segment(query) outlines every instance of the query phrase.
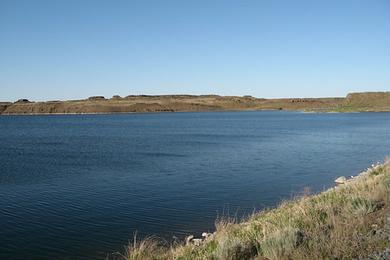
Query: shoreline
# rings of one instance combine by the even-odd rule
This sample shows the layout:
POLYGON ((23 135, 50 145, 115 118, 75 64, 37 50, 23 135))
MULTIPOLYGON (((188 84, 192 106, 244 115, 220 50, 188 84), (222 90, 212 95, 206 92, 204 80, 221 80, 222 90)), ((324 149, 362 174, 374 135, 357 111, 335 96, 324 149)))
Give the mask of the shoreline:
POLYGON ((317 111, 293 110, 266 109, 249 109, 247 110, 221 110, 199 111, 161 111, 139 112, 102 112, 80 113, 26 113, 4 114, 0 114, 0 117, 5 116, 3 117, 22 116, 64 116, 68 115, 72 116, 93 115, 109 115, 142 114, 161 114, 182 113, 209 113, 218 112, 218 113, 229 112, 286 112, 310 114, 348 114, 371 113, 390 113, 390 111, 374 111, 376 110, 370 111, 325 111, 321 112, 317 111))
MULTIPOLYGON (((74 116, 81 115, 114 115, 119 114, 117 115, 130 114, 160 114, 183 113, 211 113, 216 112, 220 113, 227 112, 268 112, 266 111, 273 112, 287 112, 306 113, 310 113, 312 112, 308 112, 300 110, 287 110, 267 109, 260 109, 256 110, 221 110, 199 111, 162 111, 140 112, 105 112, 83 113, 29 113, 7 114, 0 114, 0 118, 2 116, 8 117, 6 116, 49 116, 54 115, 52 116, 60 115, 58 116, 72 115, 76 115, 74 116)), ((318 112, 320 114, 323 113, 328 113, 326 112, 318 112)), ((382 111, 385 112, 389 112, 387 111, 382 111)), ((313 113, 317 113, 317 112, 313 112, 313 113)), ((334 112, 337 113, 339 112, 334 112)))
MULTIPOLYGON (((105 112, 83 113, 30 113, 8 114, 0 114, 0 118, 2 116, 41 116, 60 115, 58 116, 67 115, 76 115, 74 116, 81 115, 114 115, 119 114, 117 115, 130 114, 161 114, 182 113, 202 113, 223 112, 247 112, 268 111, 279 111, 281 110, 269 109, 264 109, 260 110, 221 110, 199 111, 162 111, 140 112, 105 112)), ((303 111, 302 111, 284 110, 284 112, 305 112, 303 111)))
POLYGON ((125 253, 120 256, 113 254, 107 259, 119 259, 123 260, 138 259, 298 259, 349 258, 386 259, 374 257, 390 256, 390 160, 386 159, 383 163, 373 165, 357 175, 350 178, 340 177, 335 180, 337 185, 316 194, 305 194, 292 200, 284 201, 275 207, 257 212, 243 221, 237 222, 233 219, 220 220, 216 225, 216 231, 212 233, 203 232, 202 237, 195 238, 191 235, 186 237, 185 241, 169 245, 156 238, 149 238, 139 241, 135 238, 125 249, 125 253))

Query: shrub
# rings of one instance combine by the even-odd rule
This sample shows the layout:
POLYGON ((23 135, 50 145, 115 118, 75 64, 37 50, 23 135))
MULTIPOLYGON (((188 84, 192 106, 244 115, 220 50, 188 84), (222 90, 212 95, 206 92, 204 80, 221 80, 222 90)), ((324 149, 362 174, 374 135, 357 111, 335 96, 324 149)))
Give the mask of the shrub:
POLYGON ((377 209, 377 207, 376 203, 375 203, 370 200, 364 198, 358 197, 354 198, 353 198, 351 202, 351 211, 353 214, 361 216, 366 215, 373 212, 377 209))
POLYGON ((281 259, 285 258, 301 243, 303 238, 302 234, 298 229, 290 227, 285 228, 275 232, 269 237, 264 240, 260 245, 263 256, 264 256, 270 259, 281 259))

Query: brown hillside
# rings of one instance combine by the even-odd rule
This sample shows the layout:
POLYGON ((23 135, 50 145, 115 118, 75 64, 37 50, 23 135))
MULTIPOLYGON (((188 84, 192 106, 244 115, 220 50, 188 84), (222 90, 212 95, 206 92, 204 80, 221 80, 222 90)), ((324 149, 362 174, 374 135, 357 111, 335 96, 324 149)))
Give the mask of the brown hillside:
POLYGON ((321 112, 336 111, 344 112, 355 111, 390 111, 390 92, 368 92, 366 93, 354 93, 350 94, 345 98, 297 98, 269 99, 257 98, 250 96, 243 96, 193 95, 131 95, 124 97, 115 95, 111 99, 107 99, 102 96, 96 96, 83 100, 61 101, 35 102, 31 102, 26 99, 21 99, 13 103, 0 103, 0 114, 66 114, 73 113, 77 114, 88 113, 114 113, 137 112, 162 112, 195 111, 225 111, 229 110, 233 111, 248 110, 284 110, 307 111, 321 112))

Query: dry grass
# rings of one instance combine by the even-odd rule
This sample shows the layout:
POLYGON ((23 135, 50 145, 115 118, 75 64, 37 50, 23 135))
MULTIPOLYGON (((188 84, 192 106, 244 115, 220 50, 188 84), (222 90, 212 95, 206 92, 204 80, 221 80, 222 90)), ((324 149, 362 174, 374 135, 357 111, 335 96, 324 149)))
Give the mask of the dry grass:
POLYGON ((162 245, 162 241, 158 239, 153 237, 149 237, 138 241, 137 238, 137 234, 134 234, 133 240, 125 249, 124 254, 118 253, 113 254, 112 257, 108 257, 107 259, 115 259, 138 260, 161 259, 167 259, 168 255, 166 249, 162 245))
POLYGON ((125 260, 136 259, 341 259, 362 258, 377 250, 383 250, 390 247, 390 160, 384 164, 373 167, 346 184, 333 188, 314 196, 304 196, 292 201, 283 202, 278 208, 253 214, 250 218, 240 223, 232 221, 219 221, 216 225, 217 230, 214 236, 199 246, 192 245, 176 244, 169 247, 161 247, 158 241, 149 239, 131 244, 120 258, 125 260), (387 238, 382 234, 388 234, 387 238))

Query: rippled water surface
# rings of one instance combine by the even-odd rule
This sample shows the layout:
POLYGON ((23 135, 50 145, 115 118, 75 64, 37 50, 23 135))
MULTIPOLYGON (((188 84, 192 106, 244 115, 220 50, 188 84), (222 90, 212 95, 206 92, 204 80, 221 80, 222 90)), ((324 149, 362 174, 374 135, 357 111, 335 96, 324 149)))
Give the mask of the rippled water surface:
POLYGON ((177 113, 147 114, 34 116, 0 116, 0 259, 104 259, 107 253, 121 250, 137 229, 140 236, 155 234, 167 239, 212 230, 215 218, 222 215, 241 216, 262 208, 275 205, 282 200, 296 195, 306 187, 318 191, 330 186, 335 177, 342 175, 354 175, 369 165, 390 155, 390 113, 312 114, 270 111, 264 112, 177 113))

